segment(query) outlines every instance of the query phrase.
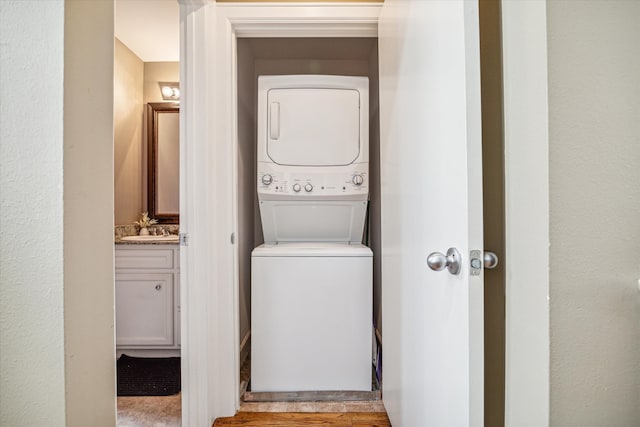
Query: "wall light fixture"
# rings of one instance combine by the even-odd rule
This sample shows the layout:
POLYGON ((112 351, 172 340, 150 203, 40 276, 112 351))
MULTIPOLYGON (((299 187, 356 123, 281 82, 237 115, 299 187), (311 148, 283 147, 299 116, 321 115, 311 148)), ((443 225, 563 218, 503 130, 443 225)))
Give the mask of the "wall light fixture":
POLYGON ((163 100, 168 101, 180 101, 180 91, 178 82, 159 82, 159 84, 163 100))

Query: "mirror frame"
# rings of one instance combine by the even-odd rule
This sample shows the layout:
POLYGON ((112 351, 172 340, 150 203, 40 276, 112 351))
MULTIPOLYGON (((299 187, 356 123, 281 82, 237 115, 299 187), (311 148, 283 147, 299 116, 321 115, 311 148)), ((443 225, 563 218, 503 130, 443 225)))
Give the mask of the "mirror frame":
MULTIPOLYGON (((151 102, 147 104, 147 141, 148 145, 147 154, 147 203, 149 216, 158 220, 159 223, 170 224, 179 224, 179 214, 157 212, 158 207, 156 203, 157 189, 158 146, 158 115, 171 112, 179 113, 180 109, 180 102, 151 102)), ((176 165, 179 167, 179 160, 176 165)))

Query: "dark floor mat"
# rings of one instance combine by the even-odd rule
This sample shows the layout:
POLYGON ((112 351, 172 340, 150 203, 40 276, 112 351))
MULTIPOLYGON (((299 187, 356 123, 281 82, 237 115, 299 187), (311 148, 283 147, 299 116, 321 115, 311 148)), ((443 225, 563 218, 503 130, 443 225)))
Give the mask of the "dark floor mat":
POLYGON ((158 358, 145 358, 131 357, 124 354, 117 360, 117 396, 164 396, 173 395, 179 393, 181 389, 181 380, 180 357, 158 358))

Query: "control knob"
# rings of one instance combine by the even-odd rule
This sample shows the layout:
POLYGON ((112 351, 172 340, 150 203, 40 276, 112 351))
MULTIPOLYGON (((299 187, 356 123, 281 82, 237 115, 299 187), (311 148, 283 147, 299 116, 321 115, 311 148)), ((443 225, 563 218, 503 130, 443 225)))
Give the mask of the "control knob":
POLYGON ((305 187, 304 186, 306 192, 311 192, 313 190, 313 186, 310 184, 306 184, 305 187))
POLYGON ((269 174, 264 174, 261 179, 261 180, 263 184, 268 186, 269 185, 273 182, 273 177, 269 174))
POLYGON ((293 185, 293 188, 294 192, 298 192, 302 189, 301 188, 300 184, 297 183, 293 185))
POLYGON ((364 180, 363 176, 361 174, 357 174, 353 176, 352 181, 356 186, 359 186, 363 184, 364 180))

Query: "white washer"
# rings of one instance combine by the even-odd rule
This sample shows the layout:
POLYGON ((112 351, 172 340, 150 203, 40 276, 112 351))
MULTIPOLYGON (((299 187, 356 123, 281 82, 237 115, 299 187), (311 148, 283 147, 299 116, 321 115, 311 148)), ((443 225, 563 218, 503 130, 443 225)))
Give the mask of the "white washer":
POLYGON ((255 392, 294 391, 370 391, 372 382, 371 352, 372 346, 372 251, 364 245, 325 243, 286 243, 275 245, 261 245, 252 252, 252 363, 251 390, 255 392))

